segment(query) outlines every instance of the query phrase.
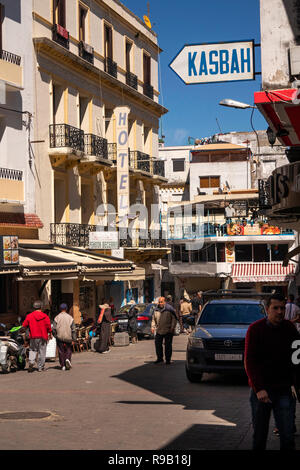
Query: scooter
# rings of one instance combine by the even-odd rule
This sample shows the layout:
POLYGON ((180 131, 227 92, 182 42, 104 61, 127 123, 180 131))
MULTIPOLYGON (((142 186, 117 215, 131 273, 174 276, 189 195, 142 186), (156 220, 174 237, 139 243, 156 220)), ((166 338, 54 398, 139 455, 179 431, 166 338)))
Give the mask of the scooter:
POLYGON ((13 328, 8 332, 8 336, 0 337, 0 365, 2 372, 7 373, 18 370, 24 369, 26 365, 26 349, 24 343, 24 335, 20 331, 23 326, 18 326, 13 328))

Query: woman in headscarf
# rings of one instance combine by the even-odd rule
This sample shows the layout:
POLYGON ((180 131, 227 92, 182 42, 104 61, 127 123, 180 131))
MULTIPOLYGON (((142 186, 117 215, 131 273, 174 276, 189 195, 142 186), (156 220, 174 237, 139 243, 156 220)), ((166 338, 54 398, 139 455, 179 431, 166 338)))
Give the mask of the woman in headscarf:
POLYGON ((104 301, 100 306, 99 304, 100 313, 97 321, 97 325, 100 326, 100 330, 99 341, 97 349, 97 352, 102 353, 108 353, 109 351, 111 332, 111 326, 112 318, 111 309, 109 305, 108 301, 104 300, 104 301))

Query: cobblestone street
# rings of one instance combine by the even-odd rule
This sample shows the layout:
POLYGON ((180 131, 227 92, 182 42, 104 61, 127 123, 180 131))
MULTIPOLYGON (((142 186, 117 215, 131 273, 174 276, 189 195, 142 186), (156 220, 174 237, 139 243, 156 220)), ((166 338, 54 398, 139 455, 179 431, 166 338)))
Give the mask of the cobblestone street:
MULTIPOLYGON (((155 357, 153 340, 144 340, 135 345, 123 348, 113 348, 109 354, 103 355, 91 352, 74 353, 72 370, 64 372, 58 369, 58 362, 46 362, 46 372, 29 374, 25 371, 0 376, 1 388, 0 449, 90 450, 154 450, 163 449, 234 450, 251 448, 251 433, 249 397, 249 389, 245 377, 223 377, 215 375, 205 375, 201 384, 190 384, 185 375, 184 365, 187 336, 174 337, 173 360, 171 366, 151 364, 155 357), (5 419, 8 412, 23 412, 22 419, 5 419), (31 412, 50 413, 48 417, 42 414, 30 421, 31 412)), ((268 449, 279 449, 279 439, 272 434, 273 421, 271 421, 268 449)), ((300 449, 300 437, 296 436, 296 445, 300 449)))

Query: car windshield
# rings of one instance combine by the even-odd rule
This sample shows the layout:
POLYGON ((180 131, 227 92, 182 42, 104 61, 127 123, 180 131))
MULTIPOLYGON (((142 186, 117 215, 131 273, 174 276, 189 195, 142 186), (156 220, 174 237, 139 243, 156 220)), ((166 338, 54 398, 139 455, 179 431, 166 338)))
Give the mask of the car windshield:
MULTIPOLYGON (((123 314, 128 313, 128 312, 133 305, 126 305, 119 309, 118 315, 119 314, 123 314)), ((143 312, 148 308, 146 307, 149 307, 144 304, 136 304, 138 305, 134 305, 137 309, 139 313, 143 312)))
POLYGON ((199 319, 198 324, 250 324, 257 320, 262 319, 265 315, 264 307, 260 304, 230 303, 224 304, 210 304, 206 305, 199 319))

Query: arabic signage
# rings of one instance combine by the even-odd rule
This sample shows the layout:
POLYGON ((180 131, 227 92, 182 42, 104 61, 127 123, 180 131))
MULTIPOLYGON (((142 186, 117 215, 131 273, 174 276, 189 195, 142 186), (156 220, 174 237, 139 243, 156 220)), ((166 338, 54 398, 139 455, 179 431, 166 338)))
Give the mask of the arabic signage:
POLYGON ((277 235, 281 233, 280 227, 275 226, 271 226, 268 224, 258 225, 260 224, 245 224, 245 225, 238 223, 233 224, 227 224, 227 235, 234 236, 240 236, 245 235, 243 236, 258 235, 277 235))
POLYGON ((186 84, 193 84, 247 80, 255 80, 254 53, 254 41, 248 41, 221 43, 205 44, 185 45, 169 65, 169 66, 179 77, 186 84))
POLYGON ((111 249, 111 250, 120 248, 119 247, 119 235, 117 231, 110 231, 106 232, 102 231, 97 231, 93 232, 89 232, 89 249, 111 249))
POLYGON ((0 236, 0 265, 3 266, 18 265, 19 263, 19 248, 18 237, 16 236, 0 236))

